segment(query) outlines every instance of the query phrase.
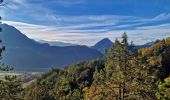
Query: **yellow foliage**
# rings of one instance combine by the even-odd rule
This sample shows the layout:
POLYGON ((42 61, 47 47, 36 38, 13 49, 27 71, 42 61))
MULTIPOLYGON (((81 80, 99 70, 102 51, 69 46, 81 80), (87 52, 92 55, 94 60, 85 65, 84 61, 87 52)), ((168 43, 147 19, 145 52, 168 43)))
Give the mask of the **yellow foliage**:
MULTIPOLYGON (((163 49, 163 46, 164 48, 167 44, 166 45, 165 40, 161 40, 163 41, 160 41, 156 43, 150 47, 148 48, 144 48, 139 51, 142 57, 146 57, 153 56, 154 53, 159 51, 159 50, 163 49)), ((170 41, 169 38, 168 41, 170 41)), ((169 42, 168 46, 170 44, 169 42)))
POLYGON ((154 57, 150 57, 148 61, 149 63, 149 65, 154 66, 161 64, 161 57, 157 56, 152 56, 154 57))
POLYGON ((105 81, 105 82, 101 84, 97 84, 93 82, 91 86, 92 87, 87 88, 85 92, 84 99, 87 100, 104 100, 102 99, 107 100, 116 100, 117 92, 118 94, 118 89, 114 88, 118 86, 112 85, 114 84, 108 81, 105 81))

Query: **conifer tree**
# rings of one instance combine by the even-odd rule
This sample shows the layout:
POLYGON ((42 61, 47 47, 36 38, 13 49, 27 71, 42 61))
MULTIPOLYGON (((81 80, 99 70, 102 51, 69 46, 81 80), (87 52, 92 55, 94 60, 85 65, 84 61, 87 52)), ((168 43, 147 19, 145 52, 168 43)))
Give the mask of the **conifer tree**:
POLYGON ((117 90, 117 96, 118 100, 133 99, 155 99, 155 96, 154 96, 156 88, 154 84, 155 80, 155 72, 150 72, 150 67, 148 63, 147 65, 147 62, 139 57, 138 57, 136 49, 135 50, 134 46, 132 42, 130 46, 128 43, 128 39, 126 33, 124 33, 122 37, 122 41, 120 43, 120 41, 116 39, 114 44, 114 48, 112 48, 108 54, 106 61, 106 69, 110 69, 110 67, 112 67, 113 71, 109 71, 106 70, 107 73, 109 73, 108 79, 110 79, 115 85, 115 90, 117 90))

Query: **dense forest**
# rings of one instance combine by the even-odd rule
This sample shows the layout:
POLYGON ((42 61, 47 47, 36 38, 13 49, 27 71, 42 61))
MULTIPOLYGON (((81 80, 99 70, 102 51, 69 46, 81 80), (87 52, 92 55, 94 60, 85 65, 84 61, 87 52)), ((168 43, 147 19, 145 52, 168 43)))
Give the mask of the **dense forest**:
MULTIPOLYGON (((5 76, 4 80, 0 80, 0 99, 3 100, 169 100, 170 98, 170 59, 169 61, 170 53, 170 37, 162 40, 157 40, 151 47, 138 50, 134 46, 133 42, 128 43, 128 36, 124 33, 121 40, 115 39, 114 46, 110 49, 105 51, 105 58, 89 61, 80 62, 69 66, 67 66, 63 69, 52 69, 45 73, 39 78, 29 83, 29 84, 24 87, 20 80, 17 79, 16 76, 5 76)), ((1 64, 1 70, 6 71, 13 70, 11 67, 1 64)), ((3 45, 0 49, 0 55, 6 49, 3 45)))

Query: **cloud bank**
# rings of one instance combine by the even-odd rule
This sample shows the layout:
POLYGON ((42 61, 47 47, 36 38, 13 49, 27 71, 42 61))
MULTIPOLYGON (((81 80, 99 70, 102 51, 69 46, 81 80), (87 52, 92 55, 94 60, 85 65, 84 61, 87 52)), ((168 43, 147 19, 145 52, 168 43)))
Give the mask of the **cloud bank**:
POLYGON ((133 2, 124 2, 120 0, 116 0, 113 2, 112 0, 108 0, 108 2, 92 0, 51 0, 47 2, 42 0, 6 0, 7 4, 4 8, 0 9, 0 16, 2 14, 3 22, 13 26, 22 31, 26 35, 30 38, 37 40, 56 41, 60 41, 84 45, 89 45, 89 46, 93 45, 100 40, 106 37, 111 39, 113 42, 116 37, 120 38, 123 32, 127 32, 130 41, 133 40, 135 44, 142 44, 153 41, 157 39, 161 39, 170 36, 170 15, 169 11, 170 11, 169 7, 166 2, 160 1, 159 2, 160 5, 164 5, 164 7, 157 5, 156 3, 148 2, 149 7, 148 11, 154 9, 161 7, 161 9, 157 10, 156 14, 152 11, 154 16, 141 16, 138 12, 142 13, 145 15, 150 15, 142 10, 147 7, 146 3, 141 3, 141 4, 133 2), (129 14, 133 9, 136 14, 129 14), (111 9, 109 12, 109 6, 111 9), (121 14, 117 14, 118 11, 121 14), (165 12, 160 12, 160 10, 165 12))
POLYGON ((166 23, 168 24, 163 23, 158 25, 153 25, 151 24, 160 21, 162 21, 165 17, 167 20, 167 16, 169 16, 169 14, 161 14, 162 17, 160 18, 158 17, 159 15, 153 18, 149 19, 144 19, 135 17, 125 16, 96 16, 82 16, 77 17, 77 16, 70 18, 72 20, 68 20, 67 17, 62 17, 63 23, 58 25, 52 26, 40 25, 24 23, 23 22, 3 21, 3 22, 8 24, 14 26, 20 30, 26 35, 30 38, 37 40, 56 41, 61 41, 66 42, 83 45, 89 45, 89 46, 93 45, 98 41, 106 37, 111 39, 113 42, 116 37, 120 38, 123 32, 127 32, 129 36, 129 40, 131 41, 133 40, 135 44, 139 44, 138 45, 153 41, 157 40, 155 39, 161 39, 170 36, 170 24, 166 23), (88 21, 85 23, 81 22, 84 20, 88 21), (99 17, 96 20, 95 17, 99 17), (73 24, 68 24, 68 23, 72 23, 73 24))

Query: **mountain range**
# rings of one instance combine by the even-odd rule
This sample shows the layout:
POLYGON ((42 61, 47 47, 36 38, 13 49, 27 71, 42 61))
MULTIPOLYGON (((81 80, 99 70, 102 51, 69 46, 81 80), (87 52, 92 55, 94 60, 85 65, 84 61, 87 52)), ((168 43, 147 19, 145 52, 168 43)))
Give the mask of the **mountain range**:
MULTIPOLYGON (((3 30, 0 34, 0 38, 3 42, 3 44, 6 48, 5 52, 3 53, 3 57, 2 61, 6 64, 7 64, 15 68, 15 70, 26 71, 43 71, 47 70, 52 67, 63 68, 63 67, 77 62, 90 60, 104 57, 104 53, 103 55, 105 49, 109 49, 113 46, 113 42, 107 38, 105 38, 98 42, 93 46, 90 47, 86 46, 77 45, 68 43, 58 42, 59 41, 52 42, 46 41, 40 40, 42 41, 37 41, 30 39, 29 38, 14 27, 6 24, 1 24, 1 26, 3 30)), ((137 49, 149 47, 154 43, 149 43, 144 45, 136 46, 137 49)))
POLYGON ((2 61, 6 64, 10 65, 10 66, 14 67, 15 70, 19 70, 24 71, 24 70, 29 71, 27 70, 34 71, 43 71, 52 67, 58 67, 62 68, 64 66, 81 61, 89 60, 93 59, 97 59, 99 57, 103 57, 103 54, 100 52, 94 49, 92 49, 86 46, 79 46, 81 45, 71 46, 62 47, 56 46, 50 46, 49 44, 45 43, 46 44, 39 43, 31 39, 30 39, 14 27, 6 24, 2 24, 1 26, 3 30, 0 34, 0 39, 3 41, 3 45, 5 45, 6 49, 4 53, 3 52, 3 57, 2 61))

